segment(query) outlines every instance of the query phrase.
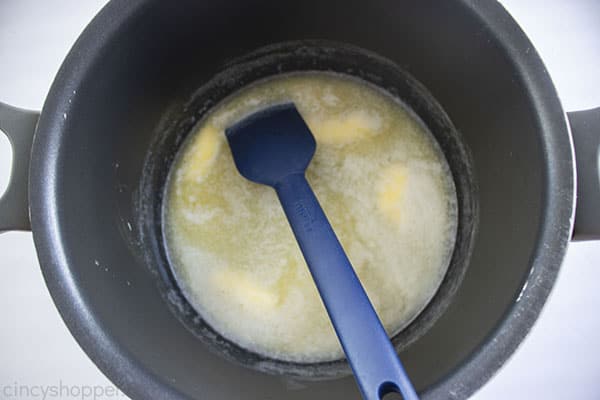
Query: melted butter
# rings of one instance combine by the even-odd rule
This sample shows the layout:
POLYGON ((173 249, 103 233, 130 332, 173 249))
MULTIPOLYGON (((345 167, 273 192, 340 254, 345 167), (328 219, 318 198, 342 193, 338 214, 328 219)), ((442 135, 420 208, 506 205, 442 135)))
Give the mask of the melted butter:
POLYGON ((165 231, 169 255, 176 278, 190 302, 210 325, 224 336, 250 350, 276 358, 301 362, 327 361, 341 357, 343 352, 273 189, 246 181, 237 171, 224 136, 224 128, 246 115, 271 104, 293 101, 317 139, 317 151, 307 171, 307 177, 389 334, 395 333, 408 324, 427 304, 444 276, 454 243, 456 220, 454 186, 444 159, 436 143, 413 115, 391 97, 366 83, 345 76, 322 73, 306 73, 276 77, 246 88, 215 107, 186 142, 170 174, 165 205, 165 231))

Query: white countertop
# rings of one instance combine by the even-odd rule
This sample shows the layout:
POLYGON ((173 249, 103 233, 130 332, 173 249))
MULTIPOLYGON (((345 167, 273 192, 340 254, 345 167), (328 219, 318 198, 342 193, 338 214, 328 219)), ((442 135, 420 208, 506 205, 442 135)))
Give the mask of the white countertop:
MULTIPOLYGON (((0 236, 0 270, 3 274, 0 284, 0 317, 2 321, 0 332, 0 399, 125 399, 125 395, 113 393, 110 383, 80 349, 61 320, 44 284, 30 234, 10 232, 0 236), (58 395, 50 390, 44 398, 41 390, 53 387, 61 391, 58 395)), ((551 297, 535 327, 519 349, 498 374, 474 396, 473 400, 527 400, 531 399, 560 400, 569 399, 600 400, 600 346, 597 337, 600 329, 600 242, 571 243, 560 275, 551 297)), ((84 27, 106 1, 100 0, 0 0, 0 101, 28 109, 40 109, 53 78, 66 53, 84 27)), ((600 0, 502 0, 504 4, 523 27, 542 56, 556 84, 566 110, 582 109, 600 105, 600 0)), ((0 134, 0 193, 7 183, 10 154, 6 138, 0 134)))

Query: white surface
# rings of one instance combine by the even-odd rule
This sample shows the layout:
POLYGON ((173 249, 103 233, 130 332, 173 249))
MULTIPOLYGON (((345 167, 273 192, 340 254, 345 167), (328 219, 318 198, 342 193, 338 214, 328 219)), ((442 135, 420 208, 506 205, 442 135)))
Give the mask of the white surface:
MULTIPOLYGON (((54 307, 41 276, 30 233, 8 233, 0 236, 0 269, 4 278, 0 280, 0 314, 3 324, 0 334, 0 399, 43 399, 42 389, 62 389, 62 395, 52 397, 52 392, 48 392, 45 398, 77 399, 108 399, 125 397, 113 393, 109 382, 79 348, 67 330, 54 307), (14 395, 14 384, 28 386, 30 395, 14 395), (93 389, 98 395, 86 396, 93 389)), ((495 378, 474 396, 474 400, 532 399, 559 400, 568 399, 595 400, 600 398, 600 346, 596 337, 600 327, 600 289, 600 241, 571 245, 553 293, 540 319, 525 342, 495 378)), ((101 0, 0 0, 0 101, 25 108, 40 109, 51 82, 66 53, 83 28, 105 2, 101 0)), ((566 109, 573 110, 600 105, 600 2, 593 0, 505 0, 501 1, 522 25, 543 57, 558 89, 566 109)), ((0 139, 0 188, 4 187, 8 174, 7 161, 9 153, 5 140, 0 139)))

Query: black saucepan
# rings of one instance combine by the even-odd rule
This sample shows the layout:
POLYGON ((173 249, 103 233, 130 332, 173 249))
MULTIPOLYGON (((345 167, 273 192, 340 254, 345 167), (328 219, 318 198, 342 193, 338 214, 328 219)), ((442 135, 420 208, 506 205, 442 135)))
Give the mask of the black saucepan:
POLYGON ((551 289, 574 227, 575 239, 600 237, 600 190, 598 164, 600 109, 568 114, 570 128, 545 67, 521 30, 496 1, 348 1, 342 5, 332 1, 278 2, 266 0, 212 1, 112 0, 87 28, 65 59, 40 115, 0 105, 0 128, 9 136, 15 153, 10 187, 0 202, 0 230, 31 229, 47 285, 68 327, 87 353, 109 378, 134 399, 358 399, 358 390, 342 361, 321 365, 290 365, 260 358, 224 340, 201 321, 179 293, 163 253, 159 214, 164 178, 180 144, 206 110, 239 86, 272 74, 302 70, 332 70, 362 77, 399 97, 417 113, 443 147, 459 191, 460 229, 451 267, 434 300, 412 325, 394 339, 409 374, 424 399, 464 399, 481 386, 508 358, 532 326, 551 289), (577 154, 577 212, 575 217, 576 182, 574 148, 577 154))

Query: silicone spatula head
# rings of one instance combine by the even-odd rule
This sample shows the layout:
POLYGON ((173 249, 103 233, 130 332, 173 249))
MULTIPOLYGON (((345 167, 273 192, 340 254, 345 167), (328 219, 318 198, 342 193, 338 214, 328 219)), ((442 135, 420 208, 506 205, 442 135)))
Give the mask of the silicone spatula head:
POLYGON ((283 178, 292 174, 303 173, 308 166, 315 152, 316 142, 310 130, 293 103, 287 103, 270 107, 255 113, 226 129, 226 134, 237 169, 246 178, 255 182, 275 187, 283 178))

